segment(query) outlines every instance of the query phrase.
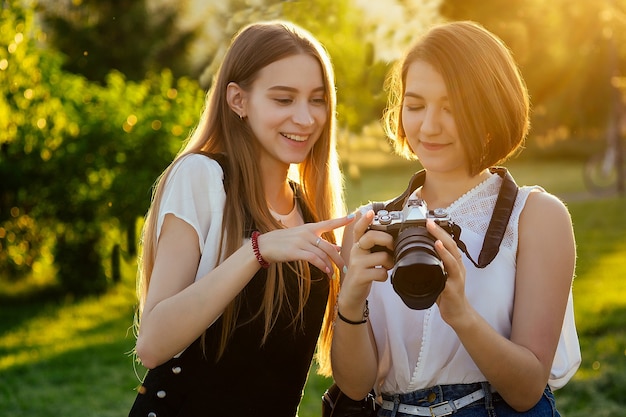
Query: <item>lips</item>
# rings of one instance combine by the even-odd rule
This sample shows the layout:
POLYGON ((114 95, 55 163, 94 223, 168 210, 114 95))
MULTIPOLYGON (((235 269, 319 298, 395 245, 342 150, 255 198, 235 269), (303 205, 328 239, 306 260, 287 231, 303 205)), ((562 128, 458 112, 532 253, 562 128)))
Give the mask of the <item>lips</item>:
POLYGON ((428 142, 420 141, 421 146, 425 149, 433 151, 440 150, 448 146, 450 144, 444 144, 428 142))
POLYGON ((293 141, 299 142, 303 142, 307 140, 309 136, 310 135, 299 135, 293 134, 281 133, 282 135, 283 136, 293 141))

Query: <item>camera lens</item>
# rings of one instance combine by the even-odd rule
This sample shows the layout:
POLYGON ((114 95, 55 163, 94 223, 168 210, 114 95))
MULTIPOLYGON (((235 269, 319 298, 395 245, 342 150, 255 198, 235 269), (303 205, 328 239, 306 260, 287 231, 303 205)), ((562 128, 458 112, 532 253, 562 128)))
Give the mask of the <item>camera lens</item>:
POLYGON ((444 289, 447 277, 444 270, 442 262, 434 248, 435 239, 428 232, 425 227, 411 227, 403 230, 398 234, 394 250, 395 264, 392 274, 391 281, 394 289, 409 308, 417 310, 426 309, 433 305, 440 293, 444 289))

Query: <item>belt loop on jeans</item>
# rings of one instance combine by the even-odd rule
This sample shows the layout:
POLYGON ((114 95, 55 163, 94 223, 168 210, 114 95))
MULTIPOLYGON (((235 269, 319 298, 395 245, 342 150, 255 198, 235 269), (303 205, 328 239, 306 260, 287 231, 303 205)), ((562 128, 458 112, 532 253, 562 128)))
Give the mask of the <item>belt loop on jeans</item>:
POLYGON ((493 405, 493 396, 492 398, 493 387, 487 382, 481 382, 481 385, 483 390, 485 394, 485 403, 486 409, 491 410, 494 408, 493 405))

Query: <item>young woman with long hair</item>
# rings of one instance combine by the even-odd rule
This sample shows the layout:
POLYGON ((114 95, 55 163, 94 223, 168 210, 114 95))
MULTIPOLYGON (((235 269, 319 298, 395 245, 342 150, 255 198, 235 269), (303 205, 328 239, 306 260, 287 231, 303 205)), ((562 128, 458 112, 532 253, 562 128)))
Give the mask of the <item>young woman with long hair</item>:
POLYGON ((352 216, 345 216, 335 137, 336 96, 332 64, 323 46, 308 32, 289 22, 273 21, 248 25, 236 34, 212 83, 200 121, 180 153, 158 179, 144 227, 139 283, 139 310, 136 352, 143 365, 149 368, 131 411, 131 416, 295 416, 318 340, 318 357, 321 371, 329 372, 328 358, 333 310, 338 290, 338 270, 344 266, 334 232, 352 221, 352 216))

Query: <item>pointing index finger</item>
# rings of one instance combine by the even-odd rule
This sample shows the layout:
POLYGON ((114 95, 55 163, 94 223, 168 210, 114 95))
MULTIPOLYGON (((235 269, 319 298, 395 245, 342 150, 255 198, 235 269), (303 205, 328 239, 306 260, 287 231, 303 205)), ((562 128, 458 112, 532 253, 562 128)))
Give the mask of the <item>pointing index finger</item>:
POLYGON ((352 222, 356 216, 352 213, 343 217, 325 220, 315 223, 314 229, 319 233, 323 232, 327 232, 344 226, 352 222))

